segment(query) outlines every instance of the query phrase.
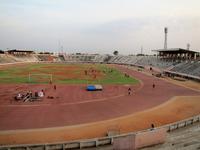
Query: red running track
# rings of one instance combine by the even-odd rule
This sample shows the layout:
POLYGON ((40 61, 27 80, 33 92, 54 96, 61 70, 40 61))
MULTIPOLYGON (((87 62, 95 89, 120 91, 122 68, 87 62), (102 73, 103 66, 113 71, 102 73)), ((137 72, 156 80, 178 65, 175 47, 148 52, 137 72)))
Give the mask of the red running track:
MULTIPOLYGON (((129 75, 133 76, 141 81, 140 86, 133 86, 134 92, 128 97, 127 92, 128 86, 104 86, 105 90, 101 93, 89 93, 85 91, 83 85, 78 86, 72 85, 67 86, 63 85, 58 85, 57 92, 53 91, 49 85, 44 85, 38 86, 34 85, 32 88, 37 89, 46 88, 48 94, 54 93, 54 96, 59 98, 50 102, 46 98, 43 102, 29 103, 20 103, 12 102, 12 96, 8 97, 9 94, 5 94, 3 90, 4 85, 1 85, 1 94, 4 93, 7 97, 0 99, 0 130, 30 129, 37 128, 42 128, 64 126, 100 121, 118 117, 123 116, 147 109, 158 105, 165 102, 171 98, 175 96, 191 96, 200 95, 200 93, 183 87, 172 84, 160 79, 150 76, 144 74, 136 71, 130 70, 122 66, 115 66, 120 70, 129 74, 129 75), (152 86, 153 82, 156 86, 153 90, 152 86)), ((14 93, 22 86, 22 88, 27 89, 32 86, 22 85, 13 87, 13 88, 9 87, 10 92, 14 93)))

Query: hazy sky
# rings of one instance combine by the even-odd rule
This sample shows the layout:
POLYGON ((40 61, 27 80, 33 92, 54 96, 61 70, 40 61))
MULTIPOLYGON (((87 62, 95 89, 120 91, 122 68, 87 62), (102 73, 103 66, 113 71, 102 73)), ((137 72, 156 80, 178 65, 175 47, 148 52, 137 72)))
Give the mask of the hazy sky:
POLYGON ((169 29, 168 38, 168 47, 171 48, 177 47, 186 48, 186 44, 190 43, 192 49, 199 51, 200 49, 200 0, 0 0, 0 49, 30 49, 37 50, 58 51, 62 45, 64 50, 68 53, 78 52, 101 53, 111 53, 115 50, 118 50, 122 54, 134 54, 139 53, 142 45, 145 53, 150 53, 153 48, 154 49, 163 48, 164 42, 164 32, 163 30, 166 25, 169 29))

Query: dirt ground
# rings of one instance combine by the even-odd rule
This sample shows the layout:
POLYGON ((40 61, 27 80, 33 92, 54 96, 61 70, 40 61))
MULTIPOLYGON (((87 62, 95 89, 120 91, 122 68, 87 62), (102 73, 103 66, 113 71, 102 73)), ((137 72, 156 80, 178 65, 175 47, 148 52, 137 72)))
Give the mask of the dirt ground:
MULTIPOLYGON (((200 85, 195 83, 186 88, 189 85, 180 84, 183 82, 172 84, 172 82, 165 79, 161 79, 135 71, 126 68, 121 66, 115 66, 120 70, 140 80, 140 86, 136 87, 131 87, 136 90, 130 96, 126 95, 127 86, 113 88, 105 93, 104 98, 100 96, 103 94, 96 95, 91 93, 88 95, 75 93, 81 92, 81 87, 78 92, 76 87, 61 87, 57 89, 63 89, 61 93, 57 93, 58 96, 69 91, 73 96, 69 95, 67 99, 63 97, 60 101, 49 103, 48 99, 41 103, 40 102, 32 104, 18 104, 8 101, 10 102, 1 99, 0 112, 0 118, 2 121, 0 124, 0 144, 18 144, 37 143, 58 142, 70 140, 85 139, 106 136, 107 131, 117 130, 121 133, 125 133, 150 128, 152 122, 155 126, 159 126, 177 121, 196 115, 200 114, 200 93, 197 89, 200 85), (155 89, 151 88, 153 83, 155 83, 156 87, 155 89), (195 90, 191 89, 195 87, 195 90)), ((5 95, 5 91, 0 93, 5 95)), ((31 88, 36 89, 36 86, 31 88)))

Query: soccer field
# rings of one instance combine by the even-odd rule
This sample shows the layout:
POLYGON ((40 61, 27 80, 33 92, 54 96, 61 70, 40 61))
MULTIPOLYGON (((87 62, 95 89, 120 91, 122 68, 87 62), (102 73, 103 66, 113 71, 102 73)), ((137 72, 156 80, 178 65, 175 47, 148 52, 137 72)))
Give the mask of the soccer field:
POLYGON ((38 63, 32 64, 26 63, 28 64, 23 64, 4 66, 0 66, 0 83, 50 83, 50 81, 52 76, 52 82, 54 83, 77 84, 134 84, 139 82, 135 79, 126 75, 118 70, 112 66, 101 64, 52 64, 38 63))

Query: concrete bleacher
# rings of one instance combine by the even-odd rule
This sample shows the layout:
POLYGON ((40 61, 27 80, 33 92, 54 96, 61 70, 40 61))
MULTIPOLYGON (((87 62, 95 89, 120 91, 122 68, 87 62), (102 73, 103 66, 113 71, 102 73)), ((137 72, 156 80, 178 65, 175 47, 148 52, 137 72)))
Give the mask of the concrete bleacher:
POLYGON ((94 62, 95 56, 96 55, 82 54, 59 54, 58 56, 61 61, 67 62, 71 62, 75 63, 76 62, 94 62))
POLYGON ((158 145, 141 149, 142 150, 195 150, 200 149, 200 123, 199 123, 183 128, 181 128, 175 131, 171 132, 168 133, 165 143, 163 144, 158 145))
POLYGON ((12 63, 16 62, 16 59, 10 55, 4 54, 0 54, 0 63, 12 63))
POLYGON ((23 62, 37 62, 38 60, 38 58, 34 55, 14 55, 4 54, 0 54, 0 63, 8 63, 23 62))
POLYGON ((177 65, 173 68, 170 70, 172 71, 186 74, 196 76, 200 76, 200 61, 196 61, 190 62, 191 61, 187 62, 183 62, 177 65))
POLYGON ((200 60, 197 64, 196 62, 197 67, 192 71, 192 75, 199 76, 200 78, 200 60))
POLYGON ((190 75, 199 77, 200 75, 200 61, 190 62, 186 62, 172 61, 161 59, 155 56, 126 56, 120 55, 118 56, 112 56, 110 60, 109 59, 109 63, 118 64, 123 64, 139 66, 146 66, 158 68, 162 70, 166 70, 166 69, 171 71, 181 73, 190 75))
POLYGON ((40 54, 36 55, 36 56, 39 61, 53 61, 54 59, 54 57, 49 54, 40 54))
POLYGON ((96 55, 93 61, 94 62, 99 63, 103 63, 109 61, 110 57, 109 55, 96 55))
POLYGON ((148 66, 156 67, 161 69, 165 69, 170 67, 176 64, 174 63, 176 62, 163 60, 155 56, 141 56, 141 59, 136 62, 137 65, 148 66))
POLYGON ((122 56, 114 56, 110 59, 109 63, 124 64, 140 66, 149 66, 156 67, 161 69, 165 69, 172 66, 176 64, 176 62, 168 61, 164 61, 159 58, 155 56, 124 56, 120 55, 122 56))
POLYGON ((35 62, 39 61, 37 57, 34 55, 23 55, 19 56, 14 56, 14 59, 18 62, 35 62))
POLYGON ((114 56, 110 59, 109 63, 120 63, 120 59, 125 56, 114 56))
POLYGON ((135 56, 124 56, 120 55, 118 56, 112 56, 112 57, 109 61, 109 63, 124 64, 133 64, 137 61, 137 57, 135 56))
POLYGON ((186 62, 175 61, 171 61, 166 59, 160 59, 159 57, 155 56, 127 56, 119 55, 117 56, 112 56, 110 60, 109 59, 109 63, 115 64, 119 64, 130 65, 148 67, 153 67, 154 69, 158 68, 161 72, 165 71, 163 72, 169 71, 166 73, 173 73, 173 76, 177 76, 176 75, 188 78, 189 79, 194 79, 199 81, 200 73, 200 61, 186 62))

